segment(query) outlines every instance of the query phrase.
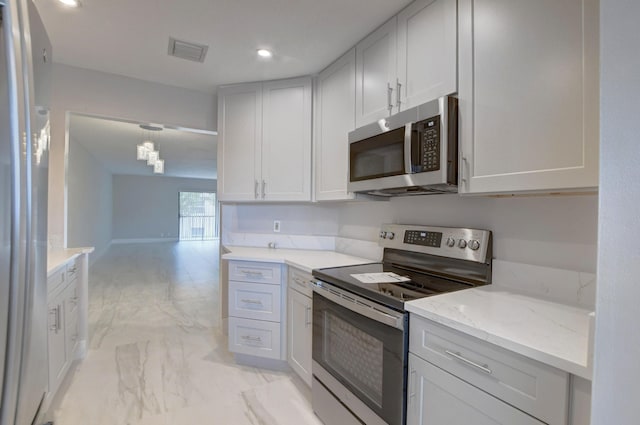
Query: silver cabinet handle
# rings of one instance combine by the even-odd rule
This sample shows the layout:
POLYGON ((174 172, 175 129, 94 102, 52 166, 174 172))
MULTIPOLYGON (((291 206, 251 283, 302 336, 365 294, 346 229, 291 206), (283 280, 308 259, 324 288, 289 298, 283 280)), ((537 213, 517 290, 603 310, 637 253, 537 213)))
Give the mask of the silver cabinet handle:
POLYGON ((392 88, 390 83, 388 83, 387 86, 387 98, 389 115, 391 115, 393 110, 392 98, 393 88, 392 88))
POLYGON ((292 280, 295 280, 293 281, 302 287, 305 288, 307 288, 307 283, 299 278, 296 277, 292 280))
POLYGON ((412 368, 410 372, 409 383, 410 388, 410 392, 408 398, 408 404, 411 405, 416 395, 415 389, 416 387, 416 370, 412 368))
POLYGON ((306 307, 305 312, 305 327, 309 327, 311 324, 311 307, 306 307))
POLYGON ((263 277, 263 276, 262 272, 247 270, 241 270, 241 274, 242 273, 249 276, 258 276, 263 277))
POLYGON ((57 314, 58 309, 57 307, 49 310, 49 315, 54 317, 53 318, 54 323, 49 326, 49 330, 53 331, 57 331, 58 327, 58 312, 57 314))
POLYGON ((266 194, 266 181, 264 180, 262 180, 262 198, 264 201, 266 194))
POLYGON ((259 184, 257 180, 254 180, 254 199, 258 199, 259 195, 258 190, 258 184, 259 184))
POLYGON ((468 166, 468 161, 466 157, 464 155, 462 158, 463 163, 462 166, 461 181, 465 183, 467 182, 466 175, 466 170, 468 166))
POLYGON ((400 111, 401 103, 401 89, 402 85, 399 81, 399 79, 397 79, 396 86, 396 91, 397 89, 396 96, 396 105, 398 113, 400 111))
POLYGON ((492 370, 488 368, 488 365, 481 365, 463 357, 460 353, 456 352, 453 352, 449 350, 445 350, 445 353, 462 362, 463 363, 476 368, 479 369, 485 373, 490 374, 492 374, 492 370))
POLYGON ((261 337, 255 337, 247 335, 243 336, 242 335, 241 339, 246 341, 249 342, 257 343, 261 343, 262 341, 261 337))
POLYGON ((263 305, 263 304, 260 300, 250 299, 243 299, 240 301, 246 304, 263 305))

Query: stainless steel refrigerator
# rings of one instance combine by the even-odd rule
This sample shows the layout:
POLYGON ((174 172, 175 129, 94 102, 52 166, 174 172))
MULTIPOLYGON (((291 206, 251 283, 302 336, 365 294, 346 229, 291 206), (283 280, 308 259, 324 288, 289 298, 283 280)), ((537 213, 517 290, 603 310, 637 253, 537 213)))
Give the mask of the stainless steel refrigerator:
POLYGON ((47 389, 47 308, 46 299, 47 203, 51 58, 51 46, 42 22, 31 0, 0 0, 0 376, 2 384, 0 388, 0 425, 24 425, 39 424, 43 402, 47 389))

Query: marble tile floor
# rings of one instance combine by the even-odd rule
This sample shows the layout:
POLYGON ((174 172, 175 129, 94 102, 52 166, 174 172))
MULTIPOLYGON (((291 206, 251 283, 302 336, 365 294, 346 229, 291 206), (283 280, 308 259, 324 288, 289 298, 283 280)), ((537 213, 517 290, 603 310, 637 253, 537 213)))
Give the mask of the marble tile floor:
POLYGON ((311 408, 309 388, 291 372, 277 372, 236 365, 227 349, 227 340, 219 328, 218 289, 218 241, 120 245, 114 245, 89 271, 89 309, 90 337, 88 355, 75 369, 68 381, 68 387, 52 414, 56 425, 189 425, 193 424, 238 425, 320 425, 311 408))

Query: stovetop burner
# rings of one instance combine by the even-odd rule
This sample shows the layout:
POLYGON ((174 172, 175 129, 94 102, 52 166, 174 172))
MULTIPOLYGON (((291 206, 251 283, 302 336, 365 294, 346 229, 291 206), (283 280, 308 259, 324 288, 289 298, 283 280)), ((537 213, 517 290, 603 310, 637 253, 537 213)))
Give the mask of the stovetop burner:
POLYGON ((385 247, 383 261, 378 263, 313 270, 313 274, 315 278, 400 311, 404 311, 404 303, 411 300, 486 284, 491 282, 491 233, 487 231, 419 226, 385 225, 380 233, 381 245, 385 247), (402 282, 376 283, 362 282, 353 276, 358 274, 392 272, 410 280, 402 282))

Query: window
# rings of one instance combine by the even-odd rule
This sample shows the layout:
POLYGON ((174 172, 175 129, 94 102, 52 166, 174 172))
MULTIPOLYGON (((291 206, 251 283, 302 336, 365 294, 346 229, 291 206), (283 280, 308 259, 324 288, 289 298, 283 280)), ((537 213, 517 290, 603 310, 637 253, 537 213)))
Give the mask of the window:
POLYGON ((216 194, 205 192, 180 192, 179 195, 179 238, 181 241, 196 240, 211 240, 217 238, 216 225, 216 194))

